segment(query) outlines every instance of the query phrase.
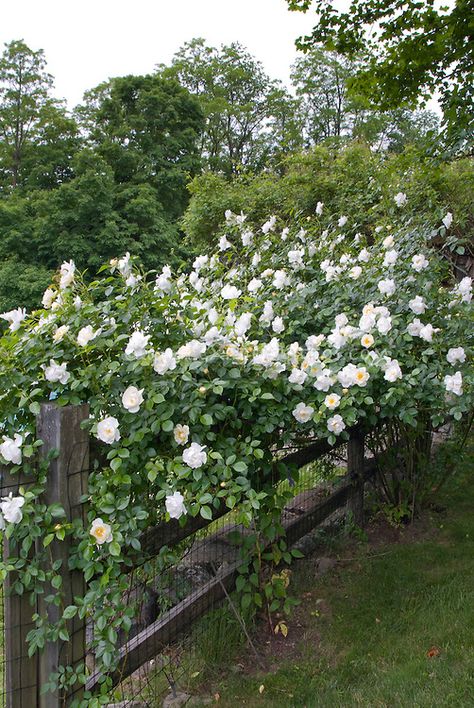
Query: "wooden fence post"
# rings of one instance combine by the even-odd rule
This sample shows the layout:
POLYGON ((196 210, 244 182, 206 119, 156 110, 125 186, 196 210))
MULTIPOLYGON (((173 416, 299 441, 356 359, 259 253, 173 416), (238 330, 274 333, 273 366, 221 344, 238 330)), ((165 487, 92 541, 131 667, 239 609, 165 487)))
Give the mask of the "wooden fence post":
MULTIPOLYGON (((30 601, 31 597, 26 593, 19 595, 11 591, 16 579, 14 573, 9 573, 3 584, 3 607, 4 641, 5 673, 4 680, 6 708, 31 708, 38 705, 39 682, 38 677, 38 657, 29 658, 26 637, 29 631, 34 628, 32 616, 36 611, 36 602, 33 606, 30 601)), ((19 486, 27 486, 32 480, 21 473, 11 475, 8 467, 0 467, 1 489, 1 497, 7 496, 11 493, 17 497, 19 486)), ((4 536, 3 541, 3 556, 6 561, 10 554, 9 542, 4 536)), ((16 549, 12 550, 12 554, 16 556, 16 549)))
POLYGON ((364 520, 364 433, 355 430, 350 432, 350 437, 347 448, 347 471, 352 483, 352 489, 347 502, 347 511, 350 515, 350 522, 362 527, 364 520))
MULTIPOLYGON (((41 449, 43 457, 54 449, 59 451, 59 455, 50 462, 47 486, 44 496, 45 504, 60 503, 66 512, 66 519, 70 521, 83 516, 83 508, 80 502, 80 497, 87 492, 87 473, 89 466, 89 433, 81 428, 81 423, 90 416, 88 404, 60 407, 53 403, 42 404, 37 421, 37 433, 44 443, 41 449)), ((39 654, 39 686, 43 686, 48 680, 51 673, 55 673, 60 665, 77 666, 78 663, 85 661, 86 629, 85 621, 76 616, 68 622, 70 642, 59 641, 46 644, 44 651, 39 654)), ((74 597, 83 597, 85 590, 84 580, 81 572, 67 569, 70 548, 68 535, 64 541, 55 540, 49 545, 53 561, 62 560, 60 571, 64 596, 64 607, 74 604, 74 597)), ((56 592, 54 588, 46 586, 44 596, 40 597, 38 611, 40 615, 47 616, 50 622, 58 622, 64 608, 45 603, 43 597, 56 592)), ((41 708, 58 708, 68 702, 67 697, 49 693, 39 695, 37 706, 41 708)), ((74 698, 80 698, 81 692, 78 688, 74 693, 74 698)))

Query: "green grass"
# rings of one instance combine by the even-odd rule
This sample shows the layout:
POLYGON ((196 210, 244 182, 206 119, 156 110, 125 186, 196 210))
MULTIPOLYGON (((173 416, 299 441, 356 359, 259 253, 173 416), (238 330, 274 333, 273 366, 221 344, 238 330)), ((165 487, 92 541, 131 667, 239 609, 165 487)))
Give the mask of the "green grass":
POLYGON ((340 551, 341 557, 353 556, 357 559, 342 565, 321 580, 314 580, 314 563, 311 558, 298 562, 291 585, 304 600, 289 622, 288 652, 279 641, 278 654, 266 658, 272 668, 266 672, 255 670, 247 650, 241 655, 244 671, 239 674, 215 674, 213 679, 196 689, 208 695, 219 693, 221 707, 240 706, 330 708, 360 706, 400 708, 443 706, 457 708, 474 706, 474 470, 471 462, 446 487, 436 501, 447 508, 443 514, 433 512, 425 515, 423 532, 413 534, 411 541, 369 547, 365 544, 340 551), (426 653, 433 647, 440 648, 439 656, 429 658, 426 653))

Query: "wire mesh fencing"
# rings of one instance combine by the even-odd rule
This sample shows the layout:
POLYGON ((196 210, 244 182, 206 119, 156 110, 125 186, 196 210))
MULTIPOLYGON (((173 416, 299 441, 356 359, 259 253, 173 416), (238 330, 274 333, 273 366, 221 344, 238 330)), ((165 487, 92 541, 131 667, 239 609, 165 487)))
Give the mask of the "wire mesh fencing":
MULTIPOLYGON (((257 532, 250 516, 245 524, 239 523, 239 510, 220 506, 212 520, 190 517, 185 526, 166 521, 144 533, 141 539, 141 550, 135 557, 116 612, 127 612, 131 619, 130 631, 118 633, 116 645, 120 660, 108 674, 110 705, 129 706, 159 706, 164 696, 190 691, 221 663, 231 661, 232 651, 247 644, 249 651, 255 651, 251 636, 250 616, 234 589, 242 567, 241 546, 257 532)), ((30 708, 41 705, 42 689, 51 669, 63 663, 86 665, 88 677, 86 686, 76 686, 66 694, 59 692, 51 705, 63 706, 82 701, 84 689, 95 695, 100 692, 104 677, 96 657, 99 633, 91 615, 82 621, 77 615, 69 624, 69 641, 58 640, 55 645, 29 659, 26 635, 33 628, 32 613, 47 611, 40 596, 32 608, 28 594, 15 593, 15 576, 10 574, 5 584, 1 603, 3 614, 0 708, 30 708)), ((305 454, 284 450, 281 458, 292 461, 287 478, 261 478, 261 490, 276 487, 287 499, 281 519, 289 546, 296 542, 336 511, 351 501, 355 487, 345 474, 355 457, 351 450, 356 443, 363 454, 363 440, 354 438, 347 451, 343 444, 329 453, 326 445, 307 446, 305 454)), ((80 417, 59 408, 55 424, 66 436, 64 448, 51 467, 46 495, 49 501, 59 501, 67 511, 68 518, 86 519, 89 452, 80 429, 80 417), (71 425, 78 428, 76 438, 71 430, 71 425), (59 485, 60 478, 68 483, 59 485)), ((72 598, 82 596, 86 590, 83 576, 68 571, 66 562, 63 568, 63 590, 72 598)), ((20 480, 2 477, 2 496, 8 494, 8 483, 15 494, 20 480)), ((51 544, 53 557, 69 552, 67 536, 65 543, 51 544)))

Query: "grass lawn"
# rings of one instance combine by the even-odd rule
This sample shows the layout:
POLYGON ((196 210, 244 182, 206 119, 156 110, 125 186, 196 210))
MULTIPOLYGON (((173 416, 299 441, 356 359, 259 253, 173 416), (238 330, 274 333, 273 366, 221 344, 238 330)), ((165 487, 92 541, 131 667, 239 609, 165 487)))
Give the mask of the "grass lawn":
POLYGON ((228 661, 226 670, 212 669, 212 658, 207 656, 207 665, 189 687, 190 692, 212 696, 219 706, 316 707, 362 706, 381 707, 474 707, 474 469, 472 456, 436 498, 436 507, 428 510, 412 526, 397 530, 380 520, 368 526, 366 541, 338 540, 323 552, 337 560, 335 567, 322 577, 318 577, 316 558, 308 558, 295 563, 292 587, 302 602, 290 618, 288 636, 274 638, 266 628, 261 628, 255 641, 265 667, 259 668, 250 648, 239 649, 228 661))

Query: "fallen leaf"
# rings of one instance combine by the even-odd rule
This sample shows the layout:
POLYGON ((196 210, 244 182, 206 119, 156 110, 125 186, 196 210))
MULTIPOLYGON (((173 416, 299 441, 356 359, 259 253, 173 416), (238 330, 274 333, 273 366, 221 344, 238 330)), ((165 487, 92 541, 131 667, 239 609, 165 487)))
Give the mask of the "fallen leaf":
POLYGON ((261 685, 260 685, 259 689, 259 693, 262 694, 265 688, 263 684, 261 685))
POLYGON ((220 695, 219 693, 215 693, 214 695, 214 699, 217 703, 220 699, 220 695))
POLYGON ((432 658, 436 657, 440 655, 441 651, 438 647, 434 646, 432 646, 427 652, 427 654, 426 654, 428 658, 432 658))

